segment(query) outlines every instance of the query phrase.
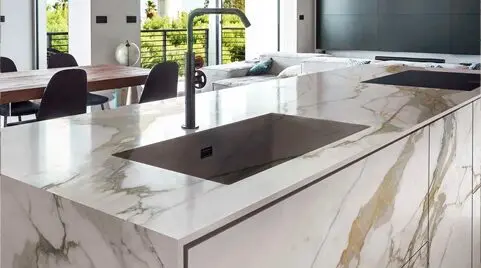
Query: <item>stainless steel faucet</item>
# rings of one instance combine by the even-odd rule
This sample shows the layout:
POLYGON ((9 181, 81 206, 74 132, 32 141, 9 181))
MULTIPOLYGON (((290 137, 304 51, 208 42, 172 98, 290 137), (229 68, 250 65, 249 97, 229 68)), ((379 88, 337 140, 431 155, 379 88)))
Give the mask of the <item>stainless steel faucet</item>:
POLYGON ((187 32, 187 46, 185 70, 185 125, 181 126, 185 129, 197 129, 195 114, 195 86, 194 88, 195 78, 194 76, 195 72, 195 55, 193 51, 194 38, 193 33, 194 18, 201 15, 208 14, 233 14, 239 16, 246 28, 250 26, 250 22, 246 16, 241 10, 233 8, 199 8, 201 9, 196 9, 191 12, 188 17, 187 32))

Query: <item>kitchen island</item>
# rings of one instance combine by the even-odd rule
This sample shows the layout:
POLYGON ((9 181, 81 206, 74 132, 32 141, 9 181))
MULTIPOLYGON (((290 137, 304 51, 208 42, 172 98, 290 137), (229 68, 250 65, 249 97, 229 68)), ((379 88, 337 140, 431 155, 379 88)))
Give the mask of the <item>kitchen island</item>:
POLYGON ((409 69, 397 66, 385 67, 365 65, 346 69, 273 81, 197 95, 198 132, 235 122, 271 113, 322 119, 367 126, 364 130, 230 185, 223 184, 116 157, 117 153, 191 134, 181 128, 184 117, 182 98, 125 107, 115 110, 71 117, 4 129, 1 134, 1 267, 103 267, 228 268, 379 267, 427 267, 428 260, 435 267, 480 267, 479 238, 481 153, 481 110, 480 89, 461 91, 362 83, 367 80, 409 69))

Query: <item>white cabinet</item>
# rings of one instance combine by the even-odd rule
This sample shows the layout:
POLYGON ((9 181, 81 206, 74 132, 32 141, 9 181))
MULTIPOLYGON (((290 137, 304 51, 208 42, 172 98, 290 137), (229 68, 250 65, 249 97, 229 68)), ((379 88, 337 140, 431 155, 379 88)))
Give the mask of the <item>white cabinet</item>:
POLYGON ((430 267, 444 268, 471 268, 471 250, 472 199, 473 125, 473 106, 469 105, 435 122, 430 127, 430 152, 429 157, 430 161, 429 224, 430 248, 429 253, 430 267))
POLYGON ((237 224, 188 250, 188 268, 239 268, 252 267, 275 268, 313 268, 347 267, 370 268, 400 267, 412 260, 417 267, 427 267, 427 255, 419 252, 427 240, 427 205, 425 197, 428 190, 428 157, 429 133, 425 128, 383 149, 257 214, 237 224))

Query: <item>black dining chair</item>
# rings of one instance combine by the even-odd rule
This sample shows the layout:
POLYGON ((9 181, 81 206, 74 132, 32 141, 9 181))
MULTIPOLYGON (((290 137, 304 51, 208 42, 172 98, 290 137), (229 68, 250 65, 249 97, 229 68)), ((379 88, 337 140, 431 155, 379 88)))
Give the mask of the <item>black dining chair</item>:
POLYGON ((154 67, 150 72, 145 84, 139 103, 143 103, 173 98, 177 96, 178 76, 179 68, 178 64, 174 62, 166 62, 155 65, 154 67))
POLYGON ((44 92, 39 108, 36 119, 32 120, 17 122, 6 125, 11 126, 46 120, 86 113, 87 95, 87 75, 85 71, 80 69, 68 69, 57 72, 50 80, 44 92))
MULTIPOLYGON (((67 53, 55 53, 50 55, 48 59, 48 68, 56 68, 73 67, 77 67, 78 63, 72 55, 67 53)), ((109 98, 97 94, 89 93, 87 95, 87 106, 93 106, 100 105, 103 111, 105 109, 104 104, 108 102, 109 98)))
MULTIPOLYGON (((0 115, 4 118, 3 126, 7 125, 9 116, 13 116, 18 117, 18 121, 22 121, 22 116, 34 115, 38 112, 39 106, 37 103, 29 101, 22 101, 8 104, 4 104, 0 105, 0 115)), ((14 62, 10 58, 4 57, 0 57, 0 73, 16 72, 17 68, 14 62)))

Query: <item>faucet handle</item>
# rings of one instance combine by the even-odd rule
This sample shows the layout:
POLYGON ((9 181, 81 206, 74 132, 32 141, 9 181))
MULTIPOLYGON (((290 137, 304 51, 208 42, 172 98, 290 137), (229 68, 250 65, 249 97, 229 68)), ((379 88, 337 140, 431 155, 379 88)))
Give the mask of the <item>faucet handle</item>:
POLYGON ((194 73, 194 75, 193 84, 196 89, 200 89, 205 87, 207 83, 207 78, 204 72, 200 71, 201 70, 196 70, 194 73))

